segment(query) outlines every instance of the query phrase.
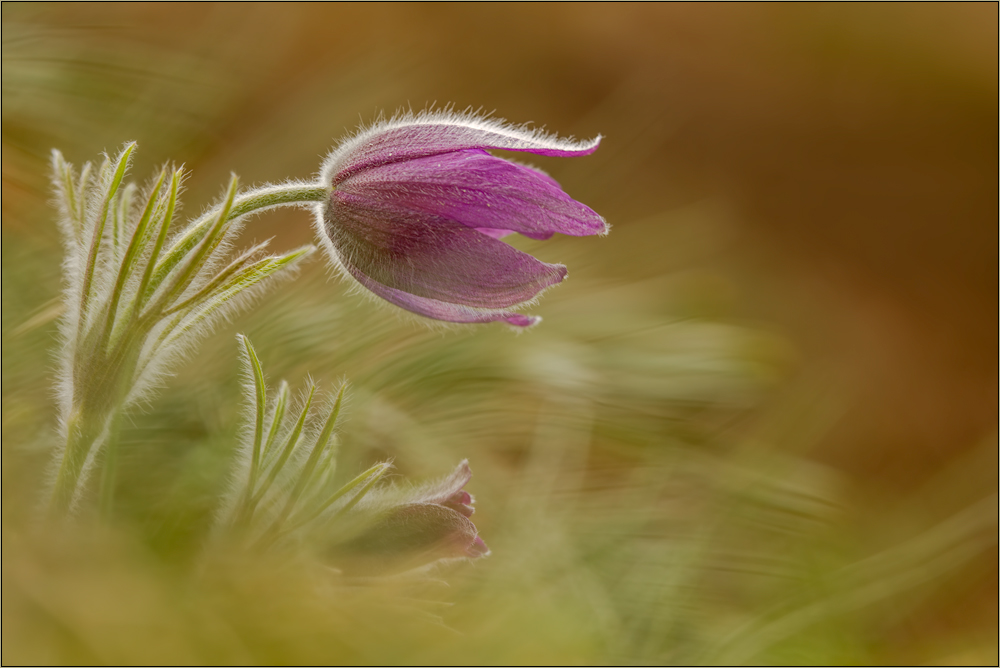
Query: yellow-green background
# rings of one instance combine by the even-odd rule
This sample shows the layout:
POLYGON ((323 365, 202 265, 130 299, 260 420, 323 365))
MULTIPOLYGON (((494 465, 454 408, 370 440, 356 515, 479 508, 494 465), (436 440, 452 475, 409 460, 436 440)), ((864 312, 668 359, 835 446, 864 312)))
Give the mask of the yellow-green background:
MULTIPOLYGON (((2 4, 3 26, 3 663, 372 663, 995 663, 997 659, 997 5, 608 5, 2 4), (46 527, 35 514, 56 429, 52 390, 61 244, 48 202, 47 161, 53 147, 77 165, 134 138, 140 144, 133 174, 140 181, 166 159, 187 164, 186 214, 197 215, 235 171, 245 184, 311 176, 336 139, 380 114, 436 104, 471 107, 575 137, 606 136, 596 155, 534 161, 612 224, 609 237, 512 242, 545 260, 567 263, 571 277, 529 310, 546 320, 520 336, 501 326, 432 330, 353 294, 319 259, 212 336, 125 428, 119 525, 46 527), (493 555, 446 573, 451 588, 346 590, 313 558, 294 564, 236 555, 199 557, 242 416, 235 334, 251 336, 271 380, 352 382, 342 471, 390 456, 406 478, 433 478, 467 456, 473 464, 478 526, 493 555)), ((252 221, 244 235, 288 248, 312 239, 308 215, 281 211, 252 221)))

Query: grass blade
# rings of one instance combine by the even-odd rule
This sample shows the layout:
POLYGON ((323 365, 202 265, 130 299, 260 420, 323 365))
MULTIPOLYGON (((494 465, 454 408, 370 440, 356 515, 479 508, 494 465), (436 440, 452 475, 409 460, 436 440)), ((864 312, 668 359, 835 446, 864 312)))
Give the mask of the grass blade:
POLYGON ((81 289, 81 299, 79 328, 83 329, 87 309, 96 266, 97 258, 103 236, 109 209, 121 183, 128 165, 130 156, 136 145, 136 142, 130 142, 118 156, 113 177, 103 202, 101 212, 95 226, 85 267, 81 289))
POLYGON ((263 435, 263 428, 265 413, 266 387, 261 366, 256 353, 249 339, 242 335, 238 335, 243 345, 252 373, 255 390, 255 430, 251 456, 248 492, 254 488, 260 463, 260 458, 263 435))
POLYGON ((147 240, 146 231, 165 178, 165 171, 161 171, 159 178, 150 193, 143 213, 136 227, 121 264, 108 308, 107 318, 102 336, 101 347, 105 345, 110 337, 116 318, 120 299, 133 268, 147 240))
POLYGON ((137 292, 135 312, 139 312, 159 285, 159 283, 152 283, 153 274, 165 241, 166 235, 171 224, 176 205, 180 181, 183 174, 181 169, 175 169, 172 174, 169 195, 165 213, 159 226, 157 238, 149 258, 137 292))
POLYGON ((341 408, 346 384, 343 384, 339 391, 335 403, 326 420, 322 431, 316 441, 294 487, 276 524, 277 529, 288 518, 311 479, 318 462, 329 442, 341 408))
POLYGON ((290 392, 289 387, 286 381, 282 380, 280 384, 275 403, 274 410, 272 414, 268 435, 263 447, 263 451, 261 456, 262 468, 265 467, 270 455, 272 451, 272 447, 284 418, 290 392))
POLYGON ((322 513, 361 483, 367 481, 365 485, 353 499, 343 508, 338 511, 335 517, 339 517, 353 508, 384 475, 391 467, 391 462, 383 462, 373 466, 347 483, 325 500, 304 518, 300 518, 290 530, 298 528, 319 517, 322 513))
POLYGON ((289 458, 297 444, 302 432, 309 412, 316 388, 315 384, 311 384, 299 417, 292 431, 286 438, 278 459, 270 469, 264 482, 251 499, 250 509, 253 510, 273 483, 289 458))

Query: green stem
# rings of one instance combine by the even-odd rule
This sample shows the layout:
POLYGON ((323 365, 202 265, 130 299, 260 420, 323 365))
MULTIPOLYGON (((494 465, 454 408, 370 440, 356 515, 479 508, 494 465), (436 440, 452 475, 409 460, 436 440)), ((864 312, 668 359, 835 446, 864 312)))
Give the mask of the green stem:
POLYGON ((76 444, 80 424, 79 413, 71 416, 67 422, 67 441, 56 477, 55 483, 49 505, 51 512, 56 515, 64 513, 70 507, 75 490, 75 483, 85 460, 85 452, 83 458, 77 454, 78 448, 76 444))
POLYGON ((296 184, 285 184, 272 189, 268 189, 239 196, 235 200, 229 215, 230 220, 234 219, 260 209, 281 205, 311 202, 322 202, 330 195, 330 189, 324 186, 296 184))
POLYGON ((105 457, 102 467, 100 485, 100 516, 106 522, 110 522, 113 512, 119 455, 119 445, 118 440, 121 412, 116 412, 109 425, 105 457))
POLYGON ((50 501, 50 511, 55 515, 62 515, 69 511, 77 492, 78 482, 91 449, 101 434, 101 427, 84 415, 83 410, 77 409, 69 419, 67 426, 67 440, 50 501))
MULTIPOLYGON (((238 195, 233 199, 223 224, 245 215, 256 211, 284 205, 294 205, 323 201, 329 196, 330 190, 324 186, 288 183, 238 195)), ((215 222, 222 205, 208 211, 188 226, 174 241, 157 264, 148 289, 155 291, 171 272, 182 257, 186 256, 208 233, 215 222)))

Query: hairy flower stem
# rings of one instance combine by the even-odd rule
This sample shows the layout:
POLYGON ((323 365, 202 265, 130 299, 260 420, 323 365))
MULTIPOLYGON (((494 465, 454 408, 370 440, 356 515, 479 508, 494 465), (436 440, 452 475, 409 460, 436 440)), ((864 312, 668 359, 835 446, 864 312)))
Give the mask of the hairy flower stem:
POLYGON ((106 441, 104 461, 101 472, 100 487, 100 515, 106 521, 110 521, 113 513, 114 497, 118 466, 118 454, 119 448, 118 439, 122 412, 118 411, 111 417, 106 441))
MULTIPOLYGON (((228 299, 241 289, 240 284, 225 287, 249 271, 259 271, 262 278, 304 255, 306 250, 249 264, 250 258, 213 278, 205 277, 206 288, 189 299, 175 304, 198 276, 204 276, 204 264, 221 242, 228 223, 261 209, 325 201, 330 191, 328 187, 293 183, 270 186, 236 196, 234 180, 227 201, 206 212, 179 234, 161 258, 167 224, 173 211, 178 178, 174 175, 164 224, 159 234, 145 233, 154 210, 152 195, 127 252, 105 314, 93 328, 83 329, 83 316, 72 351, 72 394, 65 424, 66 438, 48 507, 55 516, 67 513, 78 497, 91 461, 103 446, 109 447, 102 463, 100 503, 102 515, 109 516, 113 503, 117 457, 114 444, 118 427, 138 379, 148 365, 150 354, 168 343, 181 320, 171 321, 149 351, 149 338, 157 326, 204 304, 215 290, 229 289, 222 297, 228 299), (122 288, 140 257, 148 257, 139 292, 129 303, 122 302, 122 288)), ((95 231, 91 254, 87 257, 81 313, 89 306, 92 275, 104 231, 102 226, 95 231)), ((116 172, 109 200, 121 180, 116 172)), ((153 194, 157 193, 165 180, 162 174, 153 194)))
POLYGON ((67 440, 58 471, 56 481, 50 503, 50 510, 55 514, 64 513, 70 506, 75 496, 76 482, 80 477, 92 445, 100 439, 103 430, 94 424, 93 420, 85 419, 77 409, 69 420, 67 426, 67 440))

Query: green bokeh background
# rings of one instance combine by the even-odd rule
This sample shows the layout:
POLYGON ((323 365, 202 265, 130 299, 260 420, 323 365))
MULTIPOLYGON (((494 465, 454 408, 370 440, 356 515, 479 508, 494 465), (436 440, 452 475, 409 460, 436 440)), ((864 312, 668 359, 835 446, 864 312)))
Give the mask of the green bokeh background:
MULTIPOLYGON (((3 663, 914 663, 997 663, 997 5, 589 5, 2 4, 3 26, 3 663), (185 213, 193 217, 211 202, 233 171, 247 184, 310 177, 336 140, 376 115, 435 104, 468 107, 576 137, 606 136, 590 158, 532 160, 612 223, 609 237, 512 242, 542 259, 566 263, 572 276, 530 310, 546 319, 520 336, 502 326, 432 329, 355 294, 319 259, 211 336, 125 428, 118 526, 42 526, 35 515, 55 434, 53 376, 61 251, 47 188, 49 150, 57 147, 77 165, 134 138, 140 145, 132 175, 140 182, 167 159, 189 167, 185 213), (243 416, 235 332, 252 337, 270 380, 351 382, 341 467, 349 472, 391 456, 401 477, 420 479, 444 474, 462 457, 472 461, 477 524, 493 555, 440 574, 450 585, 383 583, 361 591, 340 587, 316 559, 284 560, 202 552, 243 416)), ((313 239, 307 214, 279 211, 251 221, 243 235, 288 249, 313 239)))

